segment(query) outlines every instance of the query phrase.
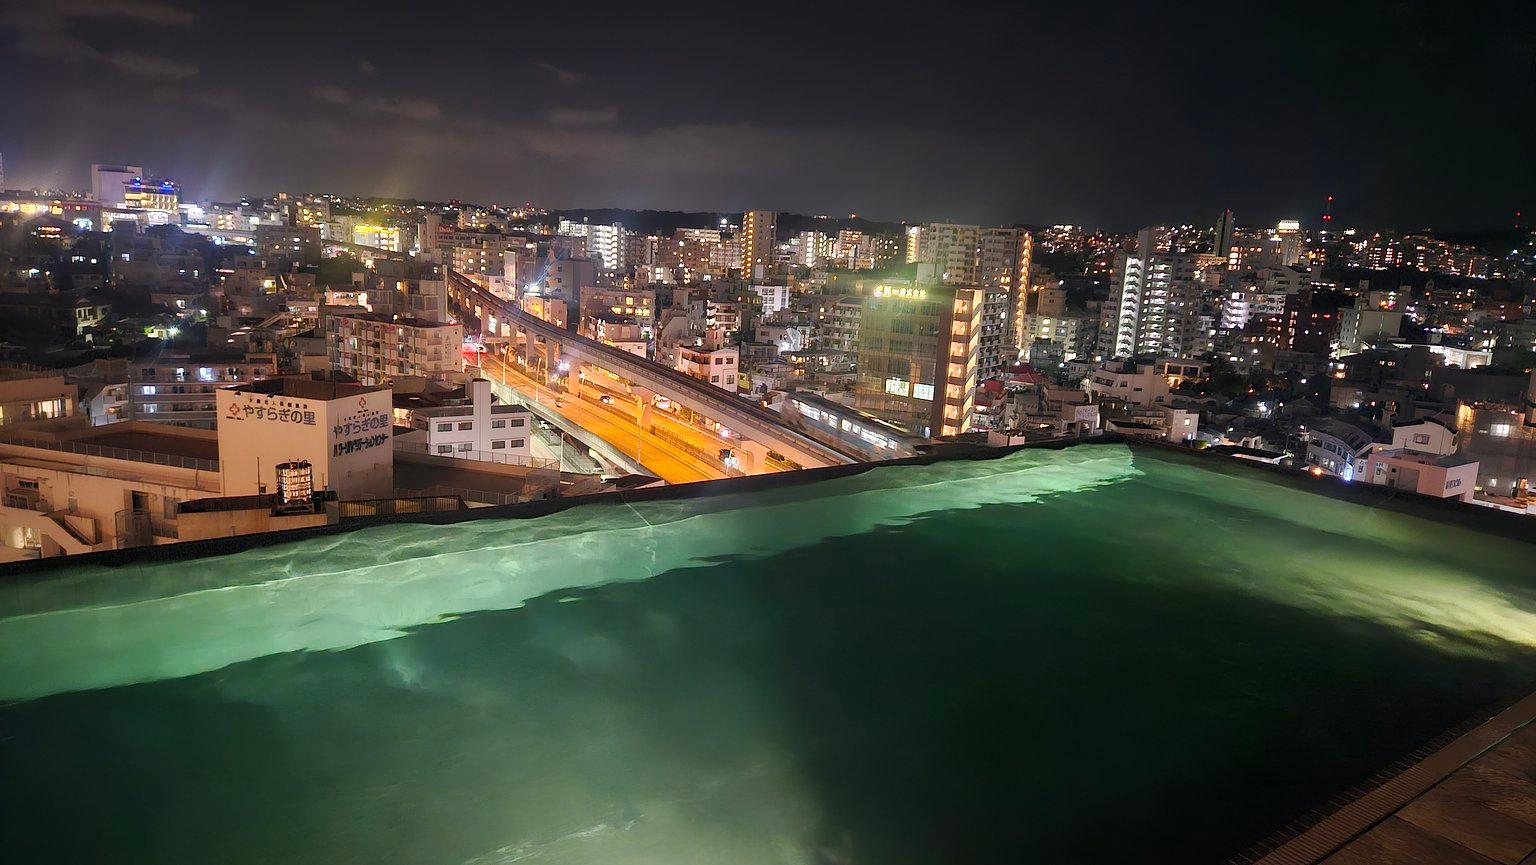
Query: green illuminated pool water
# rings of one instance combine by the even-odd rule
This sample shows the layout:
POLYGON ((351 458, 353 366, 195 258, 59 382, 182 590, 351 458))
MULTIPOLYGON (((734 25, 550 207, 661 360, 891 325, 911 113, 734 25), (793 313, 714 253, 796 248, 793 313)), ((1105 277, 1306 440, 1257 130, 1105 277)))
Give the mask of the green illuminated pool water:
POLYGON ((740 497, 582 507, 535 520, 387 527, 212 559, 132 569, 74 569, 47 581, 0 585, 0 858, 16 862, 425 863, 1075 863, 1216 861, 1536 677, 1536 575, 1531 546, 1109 444, 905 468, 740 497))

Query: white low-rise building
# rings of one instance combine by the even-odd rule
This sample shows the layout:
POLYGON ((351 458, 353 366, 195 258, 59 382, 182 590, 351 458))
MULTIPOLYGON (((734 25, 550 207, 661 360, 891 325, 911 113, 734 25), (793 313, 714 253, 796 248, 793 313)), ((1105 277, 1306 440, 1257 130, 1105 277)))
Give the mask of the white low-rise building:
POLYGON ((1479 461, 1462 456, 1427 454, 1399 448, 1375 450, 1367 458, 1363 479, 1369 482, 1441 498, 1456 498, 1466 502, 1471 502, 1476 486, 1479 461))
POLYGON ((681 372, 733 393, 738 391, 739 359, 739 349, 735 346, 727 346, 711 350, 686 346, 678 346, 676 369, 681 372))
POLYGON ((1133 406, 1144 407, 1166 403, 1170 393, 1168 379, 1151 364, 1108 363, 1090 372, 1084 387, 1096 398, 1102 400, 1117 400, 1133 406))
POLYGON ((787 285, 772 285, 752 284, 749 289, 761 298, 763 315, 771 315, 781 311, 789 306, 791 295, 791 288, 787 285))
POLYGON ((1391 445, 1381 444, 1378 449, 1403 449, 1431 455, 1446 455, 1454 453, 1457 448, 1457 435, 1455 427, 1451 423, 1432 417, 1425 417, 1394 424, 1391 431, 1392 437, 1391 445))
POLYGON ((394 401, 396 422, 413 428, 413 433, 402 434, 402 443, 408 447, 420 447, 425 453, 498 462, 527 463, 532 457, 533 416, 526 406, 497 403, 493 397, 491 382, 476 378, 463 387, 444 395, 396 395, 394 401))

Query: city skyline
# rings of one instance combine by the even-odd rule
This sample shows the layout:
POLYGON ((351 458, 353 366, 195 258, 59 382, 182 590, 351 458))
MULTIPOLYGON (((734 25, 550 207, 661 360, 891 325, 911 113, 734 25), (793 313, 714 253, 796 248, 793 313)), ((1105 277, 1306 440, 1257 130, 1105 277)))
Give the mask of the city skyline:
POLYGON ((866 11, 844 29, 796 6, 764 10, 761 32, 741 32, 709 9, 674 6, 666 40, 630 38, 650 9, 471 11, 459 18, 382 21, 348 4, 246 21, 223 9, 132 0, 112 4, 62 3, 45 10, 6 6, 0 72, 25 85, 0 94, 0 110, 29 120, 0 133, 12 186, 83 186, 88 163, 134 160, 177 178, 194 198, 223 199, 293 188, 436 200, 532 201, 548 207, 737 212, 756 207, 882 220, 1087 224, 1121 230, 1235 210, 1253 224, 1316 216, 1326 195, 1335 195, 1341 223, 1397 228, 1504 229, 1529 202, 1536 178, 1522 147, 1532 136, 1532 62, 1518 35, 1529 12, 1513 4, 1473 4, 1448 12, 1430 4, 1373 3, 1343 11, 1303 7, 1267 11, 1283 25, 1227 39, 1231 10, 1191 3, 1107 15, 1050 8, 1014 10, 988 24, 965 24, 965 50, 932 39, 903 16, 866 11), (281 45, 304 31, 346 33, 303 63, 287 63, 281 45), (731 52, 713 49, 734 33, 731 52))
POLYGON ((712 865, 1004 863, 1320 865, 1536 862, 1536 158, 1536 3, 1531 0, 956 5, 327 3, 199 4, 189 0, 0 0, 0 289, 0 846, 23 860, 252 863, 583 862, 712 865))
MULTIPOLYGON (((1034 231, 1050 228, 1069 228, 1128 238, 1147 228, 1199 229, 1229 218, 1234 229, 1252 231, 1294 225, 1304 231, 1337 234, 1351 233, 1424 234, 1461 238, 1476 237, 1475 244, 1499 254, 1506 239, 1519 237, 1530 228, 1530 217, 1523 211, 1511 211, 1505 224, 1473 227, 1457 225, 1399 225, 1340 220, 1340 206, 1333 196, 1324 196, 1305 214, 1267 209, 1286 214, 1272 219, 1254 219, 1224 207, 1210 213, 1186 213, 1151 223, 1121 221, 1109 224, 1055 220, 975 220, 894 216, 888 219, 862 212, 830 213, 806 210, 690 209, 649 206, 584 205, 559 207, 532 200, 523 201, 419 196, 398 196, 316 189, 279 188, 241 192, 226 197, 197 195, 173 172, 160 171, 143 159, 142 180, 174 189, 183 205, 234 206, 278 201, 285 198, 324 199, 355 207, 432 206, 451 213, 466 208, 532 216, 534 221, 573 217, 579 222, 610 223, 634 231, 645 231, 644 225, 661 225, 664 233, 676 227, 744 231, 743 219, 753 212, 771 212, 782 218, 814 225, 825 219, 828 232, 845 225, 865 226, 876 231, 931 224, 1009 227, 1034 231)), ((90 167, 117 169, 122 165, 96 163, 84 170, 86 181, 72 185, 48 187, 17 185, 2 187, 13 194, 36 195, 43 199, 74 196, 81 201, 94 201, 90 167)), ((775 235, 781 239, 797 232, 780 229, 775 235)))

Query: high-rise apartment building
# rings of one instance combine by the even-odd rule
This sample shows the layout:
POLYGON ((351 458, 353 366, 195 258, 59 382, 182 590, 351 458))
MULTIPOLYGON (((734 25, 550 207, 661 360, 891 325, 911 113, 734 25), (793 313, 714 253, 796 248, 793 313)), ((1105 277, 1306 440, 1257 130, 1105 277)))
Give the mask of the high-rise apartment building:
POLYGON ((797 235, 796 264, 812 268, 819 267, 831 257, 834 243, 832 237, 825 233, 817 231, 802 231, 797 235))
POLYGON ((456 271, 468 275, 506 275, 509 251, 505 247, 499 248, 484 246, 456 246, 451 248, 448 255, 451 268, 456 271))
POLYGON ((600 267, 606 270, 616 271, 626 267, 627 239, 629 234, 621 224, 590 224, 584 221, 579 223, 562 218, 557 225, 557 234, 561 236, 586 238, 584 249, 586 254, 595 260, 600 267))
POLYGON ((741 237, 716 229, 678 228, 670 238, 660 241, 657 246, 654 264, 680 282, 691 282, 706 276, 717 278, 724 277, 730 269, 741 269, 743 259, 743 249, 741 237))
POLYGON ((915 252, 915 262, 932 265, 934 278, 946 284, 955 285, 974 285, 978 283, 980 236, 980 226, 934 223, 918 227, 915 237, 909 233, 909 245, 915 252))
POLYGON ((981 380, 1000 377, 1009 365, 1017 361, 1019 342, 1019 315, 1024 308, 1027 297, 1029 275, 1032 265, 1033 240, 1026 230, 1010 228, 982 228, 980 234, 977 260, 978 282, 986 291, 979 376, 981 380))
POLYGON ((1304 250, 1304 239, 1299 220, 1282 220, 1277 225, 1274 234, 1278 244, 1278 251, 1279 261, 1282 266, 1291 267, 1300 263, 1304 250))
POLYGON ((552 249, 545 259, 541 283, 532 283, 529 287, 530 293, 547 298, 561 299, 573 313, 568 319, 567 326, 572 330, 576 330, 579 324, 578 317, 574 313, 579 310, 583 293, 597 284, 597 263, 585 255, 570 255, 552 249))
POLYGON ((402 233, 399 227, 366 223, 353 226, 351 233, 350 242, 360 246, 373 247, 393 252, 399 252, 405 249, 402 233))
POLYGON ((980 338, 979 380, 999 377, 1010 363, 1017 361, 1020 318, 1023 314, 1032 256, 1033 244, 1029 233, 1023 229, 935 223, 909 229, 907 233, 908 256, 916 255, 921 281, 935 281, 950 285, 980 287, 985 291, 980 338))
POLYGON ((1102 304, 1098 352, 1105 359, 1134 357, 1142 355, 1181 355, 1195 352, 1198 342, 1205 269, 1223 265, 1219 255, 1158 251, 1162 243, 1160 229, 1148 228, 1139 233, 1136 249, 1116 253, 1108 299, 1102 304))
POLYGON ((1228 208, 1219 216, 1214 228, 1214 246, 1215 254, 1223 258, 1227 258, 1231 250, 1236 229, 1232 211, 1228 208))
POLYGON ((638 269, 649 279, 656 260, 660 239, 656 236, 625 231, 624 266, 638 269))
POLYGON ((621 224, 594 224, 589 227, 587 247, 588 255, 598 260, 603 269, 613 271, 621 270, 625 267, 626 239, 627 232, 621 224))
POLYGON ((877 241, 876 237, 865 232, 849 229, 842 229, 831 241, 830 259, 833 266, 855 270, 872 270, 876 265, 877 241))
POLYGON ((984 294, 980 288, 937 284, 923 286, 880 284, 864 297, 857 338, 857 376, 854 405, 922 436, 956 435, 972 428, 984 294))
POLYGON ((290 211, 290 220, 292 224, 302 226, 323 226, 332 219, 332 209, 329 200, 316 196, 295 199, 291 204, 290 211))
POLYGON ((431 266, 410 262, 378 260, 371 270, 365 272, 362 287, 367 293, 365 305, 373 312, 432 321, 449 321, 449 313, 446 277, 440 266, 431 266))
POLYGON ((742 230, 740 234, 742 250, 742 266, 745 276, 750 279, 765 277, 772 266, 776 233, 776 213, 771 211, 754 211, 746 211, 743 216, 742 230))
POLYGON ((1298 220, 1281 220, 1275 229, 1247 230, 1228 235, 1227 249, 1221 253, 1226 259, 1228 269, 1238 271, 1267 267, 1293 267, 1301 264, 1306 255, 1305 240, 1298 220))
POLYGON ((923 231, 922 226, 909 226, 904 233, 905 262, 909 264, 919 262, 921 255, 921 246, 923 231))

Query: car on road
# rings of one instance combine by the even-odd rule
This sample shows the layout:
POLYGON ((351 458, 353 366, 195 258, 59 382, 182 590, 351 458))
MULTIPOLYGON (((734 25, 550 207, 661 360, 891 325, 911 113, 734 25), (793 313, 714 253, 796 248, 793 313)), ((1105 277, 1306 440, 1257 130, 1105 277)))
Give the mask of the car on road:
POLYGON ((606 404, 611 405, 614 401, 612 396, 608 394, 604 394, 600 396, 599 400, 602 404, 606 404))

